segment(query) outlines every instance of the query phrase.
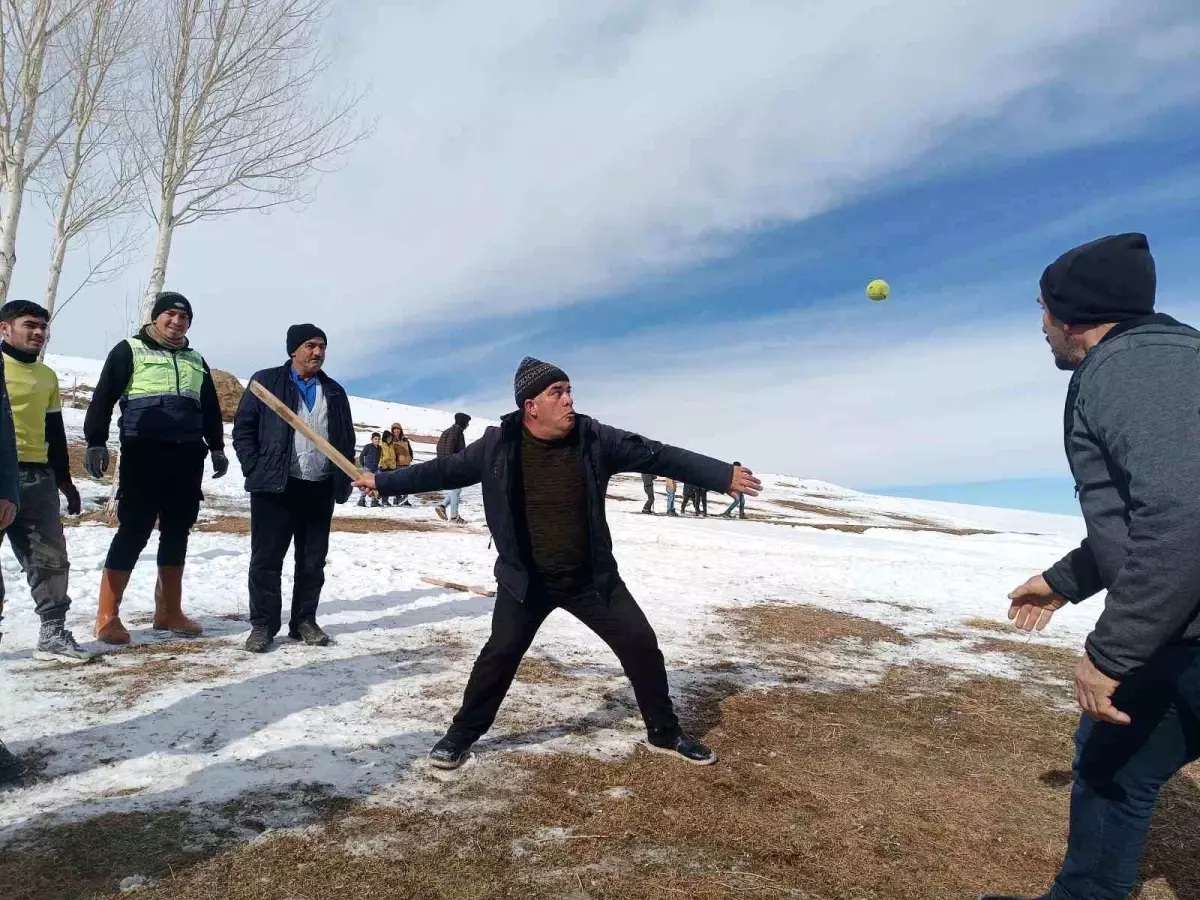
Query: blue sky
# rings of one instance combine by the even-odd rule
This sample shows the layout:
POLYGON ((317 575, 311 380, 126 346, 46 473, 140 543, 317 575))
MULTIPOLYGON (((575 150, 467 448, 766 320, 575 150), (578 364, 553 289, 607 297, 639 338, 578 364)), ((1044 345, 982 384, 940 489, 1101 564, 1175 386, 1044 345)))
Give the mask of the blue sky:
MULTIPOLYGON (((1200 258, 1200 10, 1192 0, 1058 0, 965 5, 957 1, 812 0, 798 4, 733 0, 479 3, 451 0, 441 4, 343 5, 331 22, 332 88, 364 85, 375 131, 302 207, 182 228, 175 237, 166 286, 189 294, 198 312, 192 336, 211 362, 244 374, 278 361, 288 322, 317 321, 331 335, 330 371, 358 394, 497 416, 511 407, 511 374, 524 354, 551 359, 571 373, 580 409, 623 427, 768 471, 946 499, 1072 510, 1059 431, 1065 382, 1042 343, 1035 300, 1040 270, 1061 251, 1105 233, 1145 230, 1159 263, 1161 307, 1185 317, 1200 307, 1187 283, 1189 261, 1200 258), (876 276, 892 283, 892 299, 872 305, 863 289, 876 276)), ((78 302, 56 325, 55 350, 98 357, 124 326, 125 299, 136 295, 148 265, 78 302)), ((17 290, 37 292, 37 243, 23 234, 17 290)))

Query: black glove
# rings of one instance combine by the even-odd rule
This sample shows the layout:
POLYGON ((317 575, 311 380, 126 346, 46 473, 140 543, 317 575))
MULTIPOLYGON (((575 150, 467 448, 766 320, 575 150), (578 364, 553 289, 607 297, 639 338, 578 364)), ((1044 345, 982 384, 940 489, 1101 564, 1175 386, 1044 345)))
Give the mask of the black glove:
POLYGON ((223 451, 214 451, 211 455, 214 479, 221 478, 227 473, 229 466, 229 459, 223 451))
POLYGON ((67 510, 69 515, 79 515, 82 510, 82 505, 81 496, 71 480, 67 479, 58 485, 59 490, 67 500, 67 510))
POLYGON ((110 456, 106 446, 92 446, 87 449, 84 462, 84 468, 88 475, 98 480, 106 473, 109 466, 110 456))

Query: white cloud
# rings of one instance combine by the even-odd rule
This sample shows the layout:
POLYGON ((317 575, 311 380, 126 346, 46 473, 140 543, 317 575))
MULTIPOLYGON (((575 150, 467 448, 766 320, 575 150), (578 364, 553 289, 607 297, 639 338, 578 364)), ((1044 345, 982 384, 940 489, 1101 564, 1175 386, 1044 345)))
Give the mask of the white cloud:
MULTIPOLYGON (((340 73, 371 80, 379 130, 340 173, 326 179, 317 202, 303 211, 241 216, 179 232, 167 282, 196 300, 196 343, 219 363, 243 371, 278 357, 287 322, 312 319, 327 327, 343 374, 370 369, 371 353, 436 323, 559 306, 722 251, 746 231, 809 216, 912 169, 929 153, 944 154, 948 139, 987 123, 989 153, 1024 154, 1120 135, 1163 107, 1196 98, 1200 88, 1187 31, 1196 12, 1183 4, 1131 4, 1110 0, 1019 0, 1006 4, 932 0, 910 3, 857 0, 798 3, 686 0, 665 3, 528 1, 507 3, 343 4, 336 22, 340 73)), ((122 285, 98 290, 55 326, 59 351, 95 354, 149 260, 122 285)), ((33 225, 22 233, 17 291, 37 297, 42 277, 38 232, 33 225)))

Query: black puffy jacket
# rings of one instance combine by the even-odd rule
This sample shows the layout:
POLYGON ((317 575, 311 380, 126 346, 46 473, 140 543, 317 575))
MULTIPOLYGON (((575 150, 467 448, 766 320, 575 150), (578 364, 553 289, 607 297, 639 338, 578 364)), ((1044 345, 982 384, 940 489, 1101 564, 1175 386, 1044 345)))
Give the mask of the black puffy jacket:
MULTIPOLYGON (((249 492, 281 493, 286 489, 294 451, 294 429, 247 389, 241 399, 232 431, 232 442, 245 478, 245 490, 249 492)), ((350 461, 355 457, 356 439, 348 397, 341 385, 320 371, 318 376, 328 409, 328 441, 350 461)), ((293 410, 301 403, 299 394, 291 380, 289 364, 256 372, 252 379, 260 383, 293 410)), ((333 468, 335 502, 344 503, 351 494, 351 481, 338 467, 333 468)))
MULTIPOLYGON (((499 583, 522 601, 529 586, 529 569, 520 549, 514 506, 520 465, 518 453, 522 430, 522 411, 512 412, 459 453, 376 476, 377 489, 386 496, 446 490, 482 483, 485 516, 499 555, 494 570, 499 583)), ((598 592, 606 599, 620 580, 605 512, 605 498, 610 477, 621 472, 640 472, 689 481, 715 491, 728 491, 732 480, 732 465, 612 427, 584 415, 576 415, 575 438, 581 441, 588 506, 593 574, 598 592)))

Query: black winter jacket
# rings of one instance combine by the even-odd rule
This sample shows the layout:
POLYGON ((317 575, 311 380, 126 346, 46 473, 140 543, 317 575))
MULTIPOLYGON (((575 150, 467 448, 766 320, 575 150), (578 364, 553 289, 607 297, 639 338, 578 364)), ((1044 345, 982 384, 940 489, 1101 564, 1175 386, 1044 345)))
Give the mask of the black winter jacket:
MULTIPOLYGON (((247 389, 240 402, 232 432, 232 442, 245 478, 245 490, 252 493, 281 493, 286 489, 294 452, 294 429, 247 389)), ((347 394, 341 385, 323 372, 319 372, 318 376, 328 409, 328 438, 331 444, 348 459, 355 458, 356 438, 347 394)), ((290 362, 278 367, 265 369, 255 373, 252 380, 260 383, 293 410, 302 401, 290 378, 290 362)), ((351 480, 335 466, 333 472, 335 502, 344 503, 351 495, 351 480)))
POLYGON ((1097 669, 1122 681, 1171 644, 1200 644, 1200 332, 1160 314, 1119 324, 1089 352, 1072 376, 1065 409, 1066 450, 1087 528, 1085 542, 1044 574, 1053 591, 1077 603, 1106 588, 1105 608, 1085 646, 1097 669))
POLYGON ((465 449, 466 445, 464 429, 456 423, 445 430, 439 438, 436 448, 436 455, 438 459, 450 456, 465 449))
MULTIPOLYGON (((504 416, 499 427, 489 427, 482 437, 454 455, 377 475, 376 488, 385 496, 419 493, 460 488, 481 482, 486 519, 499 555, 494 569, 498 583, 522 601, 529 586, 529 565, 520 550, 514 505, 520 466, 518 454, 522 431, 522 411, 504 416)), ((576 415, 575 438, 581 441, 588 505, 593 576, 599 594, 607 599, 620 580, 605 514, 605 497, 611 476, 623 472, 641 472, 695 482, 716 491, 727 491, 732 481, 732 465, 612 427, 584 415, 576 415)))
MULTIPOLYGON (((205 361, 200 410, 194 412, 164 406, 160 415, 142 417, 138 437, 176 443, 203 440, 212 452, 224 450, 224 428, 218 395, 208 365, 205 361), (179 435, 185 435, 183 442, 179 435)), ((104 446, 107 442, 114 406, 119 405, 123 415, 126 407, 125 392, 133 375, 133 352, 127 341, 122 340, 109 353, 85 415, 84 434, 89 447, 104 446)), ((151 339, 144 326, 135 337, 152 350, 175 352, 151 339)), ((118 426, 122 439, 128 438, 119 420, 118 426)))

